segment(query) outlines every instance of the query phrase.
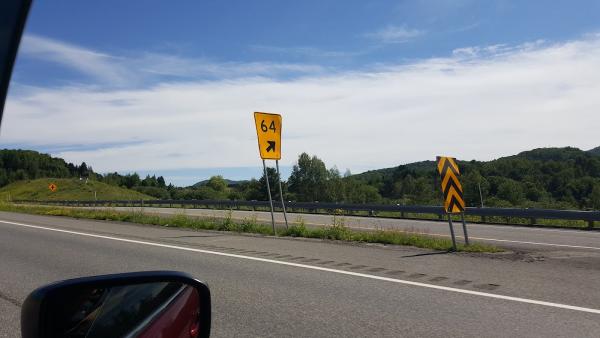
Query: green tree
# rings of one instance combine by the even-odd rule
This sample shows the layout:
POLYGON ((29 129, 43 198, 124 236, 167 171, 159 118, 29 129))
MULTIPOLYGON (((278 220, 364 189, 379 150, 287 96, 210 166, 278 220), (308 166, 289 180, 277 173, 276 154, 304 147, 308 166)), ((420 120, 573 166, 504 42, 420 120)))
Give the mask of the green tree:
POLYGON ((590 197, 591 203, 592 208, 596 210, 600 210, 600 182, 597 182, 594 186, 590 197))
POLYGON ((295 194, 298 200, 303 201, 322 201, 327 200, 327 193, 326 188, 328 176, 328 171, 323 161, 315 156, 311 157, 306 153, 302 153, 299 157, 297 162, 293 167, 292 172, 288 181, 289 186, 289 190, 295 194))
POLYGON ((498 190, 497 197, 504 200, 509 202, 513 205, 518 205, 524 198, 524 194, 522 189, 519 183, 511 179, 504 179, 504 181, 499 185, 498 190))
MULTIPOLYGON (((271 192, 271 196, 273 200, 279 200, 280 198, 278 186, 279 176, 277 173, 275 168, 267 167, 267 170, 269 186, 271 192)), ((260 196, 259 200, 268 200, 267 185, 267 181, 264 172, 258 182, 259 183, 258 188, 259 196, 260 196)))
POLYGON ((211 188, 216 191, 222 192, 226 191, 228 187, 228 183, 227 182, 221 175, 216 175, 218 176, 214 176, 210 177, 210 178, 206 184, 206 186, 211 188))
POLYGON ((342 202, 346 200, 345 191, 345 186, 342 178, 339 171, 335 166, 329 170, 327 182, 326 187, 326 198, 322 201, 337 202, 342 202))

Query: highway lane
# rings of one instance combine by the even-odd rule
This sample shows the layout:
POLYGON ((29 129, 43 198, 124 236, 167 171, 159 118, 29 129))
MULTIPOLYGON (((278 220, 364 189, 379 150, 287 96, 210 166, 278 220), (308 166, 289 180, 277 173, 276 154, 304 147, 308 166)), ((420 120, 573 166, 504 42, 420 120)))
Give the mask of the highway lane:
POLYGON ((216 337, 245 336, 265 337, 304 336, 436 336, 537 337, 551 336, 587 337, 600 335, 600 287, 597 282, 600 270, 597 256, 585 266, 579 260, 551 258, 536 260, 513 254, 491 255, 440 254, 412 248, 363 245, 345 245, 313 240, 294 240, 114 223, 5 213, 0 213, 0 325, 0 335, 18 336, 18 324, 14 322, 19 305, 30 290, 42 284, 67 277, 138 270, 171 269, 186 271, 209 282, 214 298, 214 333, 216 337), (534 304, 539 301, 550 302, 545 305, 534 304), (514 298, 500 299, 496 296, 514 298))
MULTIPOLYGON (((533 251, 555 251, 559 253, 564 252, 583 251, 600 252, 600 232, 581 230, 514 226, 468 223, 468 232, 471 239, 492 244, 515 249, 533 251)), ((358 229, 397 229, 425 233, 437 236, 449 236, 448 222, 382 218, 376 217, 336 216, 338 222, 342 222, 348 227, 358 229)), ((166 215, 179 214, 183 213, 190 216, 207 217, 228 217, 229 210, 163 208, 145 207, 133 209, 155 214, 166 215)), ((307 226, 325 226, 333 224, 333 216, 327 215, 288 213, 288 221, 293 224, 301 217, 307 226)), ((260 212, 232 210, 231 217, 235 219, 250 219, 254 217, 260 222, 271 224, 270 212, 260 212)), ((454 226, 457 236, 462 239, 462 224, 455 222, 454 226)), ((285 222, 282 213, 276 213, 276 222, 281 225, 285 222)), ((117 210, 132 210, 131 207, 118 207, 117 210)))

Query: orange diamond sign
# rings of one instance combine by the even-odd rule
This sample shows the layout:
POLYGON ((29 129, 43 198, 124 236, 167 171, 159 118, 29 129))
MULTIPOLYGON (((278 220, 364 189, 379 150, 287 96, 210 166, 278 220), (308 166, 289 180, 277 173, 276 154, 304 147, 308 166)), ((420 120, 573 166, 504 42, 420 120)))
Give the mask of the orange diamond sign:
POLYGON ((57 185, 53 183, 50 183, 48 187, 50 191, 51 190, 53 192, 55 192, 57 189, 57 185))

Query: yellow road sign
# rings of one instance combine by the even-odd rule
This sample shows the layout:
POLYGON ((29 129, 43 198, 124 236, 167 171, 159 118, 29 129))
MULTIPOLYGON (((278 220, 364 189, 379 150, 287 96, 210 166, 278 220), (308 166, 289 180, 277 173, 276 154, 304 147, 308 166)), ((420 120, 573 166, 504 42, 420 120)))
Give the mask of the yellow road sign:
POLYGON ((458 213, 463 212, 465 208, 465 204, 463 196, 463 188, 459 181, 460 172, 455 158, 449 157, 443 157, 437 156, 437 169, 442 181, 441 185, 444 196, 444 208, 447 213, 458 213))
POLYGON ((48 187, 50 191, 51 190, 53 192, 55 192, 57 189, 57 185, 53 183, 50 183, 48 187))
POLYGON ((262 159, 272 159, 277 160, 281 159, 281 136, 282 120, 281 115, 277 114, 255 112, 254 115, 256 129, 258 138, 259 151, 262 159))

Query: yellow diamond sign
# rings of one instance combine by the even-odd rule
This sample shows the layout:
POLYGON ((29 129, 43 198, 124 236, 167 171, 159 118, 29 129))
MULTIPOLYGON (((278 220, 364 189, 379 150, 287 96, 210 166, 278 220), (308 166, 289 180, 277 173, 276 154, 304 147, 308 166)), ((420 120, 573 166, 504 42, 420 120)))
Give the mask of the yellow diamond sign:
POLYGON ((256 130, 258 138, 259 152, 262 159, 270 159, 277 160, 281 159, 281 139, 282 117, 278 114, 255 112, 254 115, 256 130))

